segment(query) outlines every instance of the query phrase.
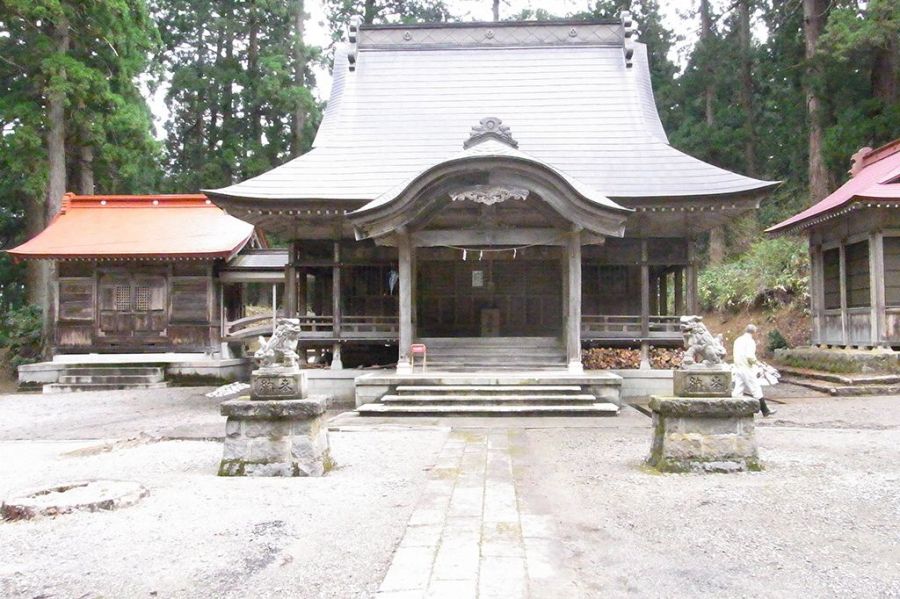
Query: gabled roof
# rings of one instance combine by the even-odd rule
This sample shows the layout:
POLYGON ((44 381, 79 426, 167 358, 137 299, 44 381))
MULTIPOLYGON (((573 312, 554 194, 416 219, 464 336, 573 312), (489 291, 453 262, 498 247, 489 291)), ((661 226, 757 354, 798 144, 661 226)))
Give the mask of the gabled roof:
POLYGON ((702 162, 669 146, 652 95, 646 46, 632 41, 631 29, 620 22, 569 23, 549 22, 471 23, 411 26, 364 26, 353 32, 356 42, 337 49, 331 97, 311 151, 264 174, 229 187, 207 192, 215 199, 239 198, 371 201, 457 151, 471 125, 487 115, 494 115, 514 130, 521 150, 590 187, 598 194, 614 198, 719 196, 767 189, 776 183, 748 178, 702 162))
MULTIPOLYGON (((527 154, 506 143, 493 139, 488 139, 427 166, 426 171, 442 166, 493 158, 507 158, 541 167, 555 174, 580 195, 590 202, 600 207, 627 213, 633 211, 616 203, 576 179, 546 163, 527 154)), ((352 214, 360 214, 382 206, 394 200, 415 180, 422 176, 418 173, 417 176, 403 181, 398 185, 393 187, 352 214)))
POLYGON ((894 205, 900 203, 900 138, 877 149, 863 148, 853 156, 852 176, 845 184, 813 206, 768 229, 768 233, 782 233, 806 228, 835 216, 855 206, 857 202, 868 200, 874 201, 876 205, 894 205))
POLYGON ((109 259, 227 259, 239 251, 251 239, 254 229, 252 225, 230 216, 214 205, 203 195, 103 195, 81 196, 65 194, 61 211, 40 234, 8 252, 16 259, 100 260, 109 259))

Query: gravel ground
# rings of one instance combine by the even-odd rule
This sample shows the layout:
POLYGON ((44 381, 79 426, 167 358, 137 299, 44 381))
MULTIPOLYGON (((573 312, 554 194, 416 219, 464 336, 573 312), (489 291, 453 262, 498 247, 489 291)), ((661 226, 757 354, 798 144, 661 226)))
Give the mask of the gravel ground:
POLYGON ((807 597, 900 597, 900 397, 834 398, 787 397, 774 418, 759 421, 758 436, 766 472, 731 475, 653 475, 640 468, 650 442, 650 419, 627 407, 618 418, 412 419, 366 419, 343 415, 332 420, 331 444, 338 468, 321 479, 224 479, 214 476, 221 454, 222 416, 200 388, 153 391, 0 396, 0 499, 25 488, 92 478, 136 480, 151 492, 136 506, 105 513, 81 513, 33 522, 0 522, 0 597, 254 597, 349 598, 370 596, 378 587, 447 434, 447 425, 457 429, 506 426, 513 429, 513 458, 520 500, 529 513, 547 515, 556 526, 558 562, 563 564, 558 589, 533 589, 532 597, 680 596, 807 597))
POLYGON ((640 468, 649 446, 649 419, 640 422, 634 412, 620 417, 623 425, 618 434, 589 429, 524 431, 517 473, 524 502, 533 510, 554 516, 574 596, 709 597, 900 597, 900 534, 897 527, 900 504, 900 397, 822 400, 779 406, 779 414, 757 430, 765 472, 733 475, 653 475, 640 468))
POLYGON ((88 444, 64 442, 0 442, 0 495, 7 496, 13 488, 89 478, 138 480, 151 494, 135 506, 111 512, 71 514, 60 518, 0 523, 0 597, 341 597, 367 596, 377 588, 403 531, 430 466, 447 433, 434 430, 332 434, 331 442, 338 469, 320 479, 253 479, 217 478, 215 474, 222 452, 219 442, 172 441, 143 444, 94 453, 88 444))

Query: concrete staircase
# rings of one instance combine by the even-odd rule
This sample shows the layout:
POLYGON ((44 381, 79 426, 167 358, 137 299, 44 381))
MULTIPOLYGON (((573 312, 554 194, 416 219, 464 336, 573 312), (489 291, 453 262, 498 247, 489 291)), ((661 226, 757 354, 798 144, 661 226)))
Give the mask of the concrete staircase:
POLYGON ((358 405, 357 412, 362 416, 612 416, 617 415, 621 379, 615 375, 568 375, 561 373, 542 375, 538 373, 516 374, 493 373, 422 375, 410 377, 382 377, 373 380, 373 392, 380 385, 386 392, 375 401, 358 405))
POLYGON ((43 393, 57 393, 77 391, 97 391, 135 389, 156 389, 168 387, 168 383, 164 381, 164 368, 152 366, 118 366, 114 365, 94 366, 85 366, 74 365, 66 367, 60 374, 57 383, 51 383, 43 386, 43 393))
POLYGON ((566 369, 566 360, 565 351, 559 339, 552 337, 462 337, 458 338, 421 338, 416 341, 426 345, 428 352, 428 369, 446 372, 457 372, 479 370, 502 371, 560 370, 566 369))

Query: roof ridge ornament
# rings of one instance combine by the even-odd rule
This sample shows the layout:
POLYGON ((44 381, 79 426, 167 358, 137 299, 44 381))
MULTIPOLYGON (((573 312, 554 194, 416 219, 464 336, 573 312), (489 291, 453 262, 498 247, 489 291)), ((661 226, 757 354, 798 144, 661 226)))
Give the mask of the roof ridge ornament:
POLYGON ((350 45, 350 49, 348 55, 349 71, 353 73, 356 69, 356 66, 358 51, 359 28, 363 22, 363 17, 359 15, 355 15, 350 18, 348 26, 348 40, 350 45))
POLYGON ((485 117, 480 120, 479 125, 472 127, 469 138, 463 144, 464 149, 468 149, 480 143, 489 139, 494 139, 514 148, 518 148, 518 143, 512 136, 509 127, 502 124, 502 120, 497 117, 485 117))
POLYGON ((635 41, 638 36, 637 25, 629 11, 626 10, 621 12, 620 16, 624 32, 623 43, 623 51, 625 59, 626 68, 631 68, 633 64, 633 57, 635 46, 635 41))

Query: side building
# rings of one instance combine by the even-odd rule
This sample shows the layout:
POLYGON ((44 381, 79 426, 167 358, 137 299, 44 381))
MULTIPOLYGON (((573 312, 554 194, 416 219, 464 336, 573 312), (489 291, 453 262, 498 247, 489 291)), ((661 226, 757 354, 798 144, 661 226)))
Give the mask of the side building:
POLYGON ((813 206, 768 229, 771 234, 801 233, 808 237, 810 257, 810 292, 813 321, 812 342, 817 345, 866 348, 879 347, 900 349, 900 209, 900 138, 878 149, 863 148, 853 156, 850 179, 834 192, 813 206))

